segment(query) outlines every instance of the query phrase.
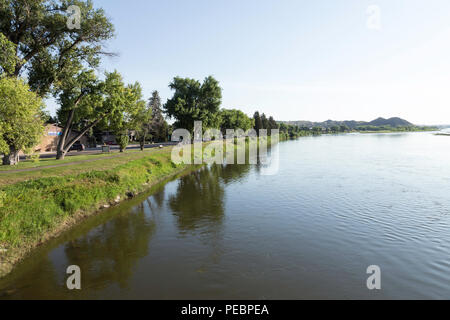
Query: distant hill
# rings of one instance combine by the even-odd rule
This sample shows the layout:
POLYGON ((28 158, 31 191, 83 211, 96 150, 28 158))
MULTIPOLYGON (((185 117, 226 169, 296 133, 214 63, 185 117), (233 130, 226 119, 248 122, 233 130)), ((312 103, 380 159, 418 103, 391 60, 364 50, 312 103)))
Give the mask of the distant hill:
POLYGON ((398 127, 402 127, 413 126, 413 124, 403 119, 396 117, 385 119, 380 117, 380 118, 374 120, 368 123, 368 125, 377 126, 385 126, 398 127))
POLYGON ((334 126, 339 126, 344 125, 351 129, 354 129, 359 126, 382 126, 401 127, 405 127, 414 126, 413 124, 403 119, 396 117, 391 118, 387 119, 381 117, 369 122, 352 120, 340 121, 329 120, 322 122, 300 121, 279 121, 279 123, 283 123, 291 125, 295 125, 301 127, 309 127, 307 128, 315 127, 330 128, 334 126))

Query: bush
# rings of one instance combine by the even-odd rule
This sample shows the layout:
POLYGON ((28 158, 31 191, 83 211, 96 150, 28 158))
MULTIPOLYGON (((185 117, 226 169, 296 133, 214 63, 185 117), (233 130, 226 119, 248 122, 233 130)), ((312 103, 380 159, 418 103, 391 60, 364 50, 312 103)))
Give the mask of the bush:
POLYGON ((40 160, 40 154, 36 152, 31 148, 32 149, 29 149, 25 150, 26 159, 31 161, 35 163, 39 162, 40 160))
POLYGON ((120 152, 123 152, 125 150, 129 143, 129 139, 128 135, 124 134, 123 134, 118 137, 118 143, 120 148, 120 152))

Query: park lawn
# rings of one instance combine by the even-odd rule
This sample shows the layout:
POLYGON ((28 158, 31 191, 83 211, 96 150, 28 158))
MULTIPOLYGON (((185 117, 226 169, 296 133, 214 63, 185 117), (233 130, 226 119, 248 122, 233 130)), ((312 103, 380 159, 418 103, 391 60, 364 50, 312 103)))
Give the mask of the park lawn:
POLYGON ((0 166, 0 187, 9 184, 15 183, 26 180, 47 177, 61 176, 86 172, 92 170, 106 170, 127 162, 163 152, 167 152, 167 148, 159 149, 145 149, 144 151, 136 150, 131 150, 124 153, 95 154, 91 155, 83 155, 66 157, 64 160, 46 159, 40 159, 37 163, 30 160, 22 161, 16 166, 0 166), (18 170, 35 170, 33 171, 16 171, 18 170))

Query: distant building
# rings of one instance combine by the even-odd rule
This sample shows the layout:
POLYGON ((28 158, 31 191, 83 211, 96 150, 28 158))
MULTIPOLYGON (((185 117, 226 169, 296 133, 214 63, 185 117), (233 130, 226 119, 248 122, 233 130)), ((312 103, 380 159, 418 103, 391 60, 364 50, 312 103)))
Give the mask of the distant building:
MULTIPOLYGON (((40 143, 34 149, 35 152, 55 152, 57 148, 58 141, 61 134, 62 134, 63 128, 55 124, 48 124, 45 128, 43 136, 40 143)), ((88 146, 88 140, 84 135, 80 140, 83 145, 88 146)), ((76 137, 77 132, 72 132, 69 137, 69 139, 76 137)))
POLYGON ((114 145, 118 144, 117 143, 115 135, 111 132, 110 132, 105 131, 100 133, 100 139, 102 143, 103 144, 114 145))

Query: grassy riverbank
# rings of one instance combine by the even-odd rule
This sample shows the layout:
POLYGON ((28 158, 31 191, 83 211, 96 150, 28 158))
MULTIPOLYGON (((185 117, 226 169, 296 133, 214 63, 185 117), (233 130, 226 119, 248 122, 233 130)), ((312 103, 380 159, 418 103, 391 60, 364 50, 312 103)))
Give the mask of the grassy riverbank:
POLYGON ((176 165, 171 160, 171 148, 164 149, 129 153, 112 158, 104 159, 87 163, 73 164, 67 166, 54 168, 44 168, 38 171, 26 172, 4 172, 0 174, 0 276, 4 275, 33 248, 66 230, 83 218, 113 204, 146 190, 156 183, 175 175, 192 166, 186 165, 176 165))

